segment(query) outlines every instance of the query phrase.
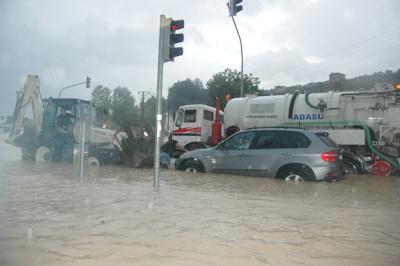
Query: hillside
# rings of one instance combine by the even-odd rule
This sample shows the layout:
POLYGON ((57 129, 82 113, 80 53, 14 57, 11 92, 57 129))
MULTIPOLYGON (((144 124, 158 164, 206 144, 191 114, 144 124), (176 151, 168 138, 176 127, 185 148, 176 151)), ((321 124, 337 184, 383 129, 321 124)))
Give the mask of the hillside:
POLYGON ((346 79, 344 74, 338 73, 331 73, 329 80, 321 82, 317 82, 309 83, 304 85, 286 86, 277 86, 269 91, 266 95, 271 93, 275 95, 283 94, 288 93, 292 93, 298 90, 303 93, 308 92, 317 92, 340 91, 351 91, 363 89, 364 90, 372 90, 377 83, 400 83, 400 68, 395 72, 389 70, 377 72, 370 75, 364 75, 349 79, 346 79))

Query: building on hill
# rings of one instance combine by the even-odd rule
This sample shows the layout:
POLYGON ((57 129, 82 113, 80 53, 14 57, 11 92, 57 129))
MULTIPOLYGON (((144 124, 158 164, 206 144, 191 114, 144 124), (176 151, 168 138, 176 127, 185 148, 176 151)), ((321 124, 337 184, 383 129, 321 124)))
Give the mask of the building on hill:
POLYGON ((329 77, 329 81, 336 82, 344 81, 346 78, 345 74, 344 74, 337 72, 335 73, 330 73, 329 77))

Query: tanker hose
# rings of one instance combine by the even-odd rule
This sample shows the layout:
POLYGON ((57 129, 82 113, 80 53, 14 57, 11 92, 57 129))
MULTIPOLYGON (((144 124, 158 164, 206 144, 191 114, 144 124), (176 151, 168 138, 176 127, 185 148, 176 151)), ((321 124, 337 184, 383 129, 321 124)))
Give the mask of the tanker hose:
POLYGON ((316 106, 310 103, 309 98, 309 94, 310 96, 311 92, 309 92, 305 94, 305 100, 307 105, 314 109, 320 109, 320 107, 318 106, 316 106))
MULTIPOLYGON (((358 126, 362 127, 366 135, 367 142, 367 146, 369 147, 373 154, 377 155, 378 157, 382 158, 388 162, 393 168, 400 169, 400 162, 397 160, 391 157, 386 155, 381 152, 373 145, 372 140, 371 132, 369 127, 363 123, 361 123, 358 121, 336 121, 314 122, 305 122, 301 123, 299 120, 297 123, 296 121, 296 126, 322 126, 320 125, 329 126, 335 125, 340 126, 358 126)), ((295 123, 287 123, 287 125, 292 125, 295 123)))
POLYGON ((372 140, 372 139, 369 128, 368 126, 364 125, 363 127, 365 132, 366 132, 368 146, 374 154, 384 159, 388 162, 395 168, 400 169, 400 162, 382 153, 373 145, 372 140))
POLYGON ((294 104, 297 97, 300 93, 300 91, 298 90, 296 90, 293 95, 290 102, 288 117, 290 119, 292 119, 293 115, 294 104))

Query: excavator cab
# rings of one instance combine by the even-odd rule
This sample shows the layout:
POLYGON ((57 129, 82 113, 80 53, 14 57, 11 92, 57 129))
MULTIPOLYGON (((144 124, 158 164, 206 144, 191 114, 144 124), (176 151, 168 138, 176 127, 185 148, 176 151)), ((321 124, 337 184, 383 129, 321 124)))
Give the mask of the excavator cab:
POLYGON ((71 125, 73 126, 79 119, 84 119, 88 120, 92 118, 92 113, 94 112, 89 101, 79 99, 57 98, 50 98, 44 100, 44 112, 43 125, 42 130, 51 130, 57 127, 62 127, 71 133, 71 125))
POLYGON ((30 155, 27 159, 39 161, 72 161, 73 157, 73 149, 76 142, 74 135, 74 127, 77 121, 82 119, 89 121, 91 118, 93 112, 89 101, 79 99, 57 98, 43 99, 43 105, 44 109, 42 130, 39 135, 34 138, 33 144, 30 155))

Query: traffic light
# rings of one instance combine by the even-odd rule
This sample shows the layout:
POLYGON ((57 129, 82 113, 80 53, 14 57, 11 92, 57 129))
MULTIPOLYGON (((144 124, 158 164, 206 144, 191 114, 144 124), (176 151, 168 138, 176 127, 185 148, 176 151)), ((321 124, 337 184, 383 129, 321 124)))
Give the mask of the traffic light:
POLYGON ((86 88, 90 88, 91 78, 90 77, 86 77, 86 88))
POLYGON ((181 47, 175 47, 175 43, 179 43, 184 41, 184 35, 181 33, 175 33, 176 31, 184 28, 184 20, 174 20, 170 18, 169 18, 165 20, 164 27, 164 43, 163 60, 164 62, 173 61, 175 57, 180 56, 183 54, 183 48, 181 47))
POLYGON ((229 8, 229 12, 230 16, 237 16, 235 15, 243 9, 243 6, 239 5, 242 1, 243 0, 229 0, 228 6, 229 8))

